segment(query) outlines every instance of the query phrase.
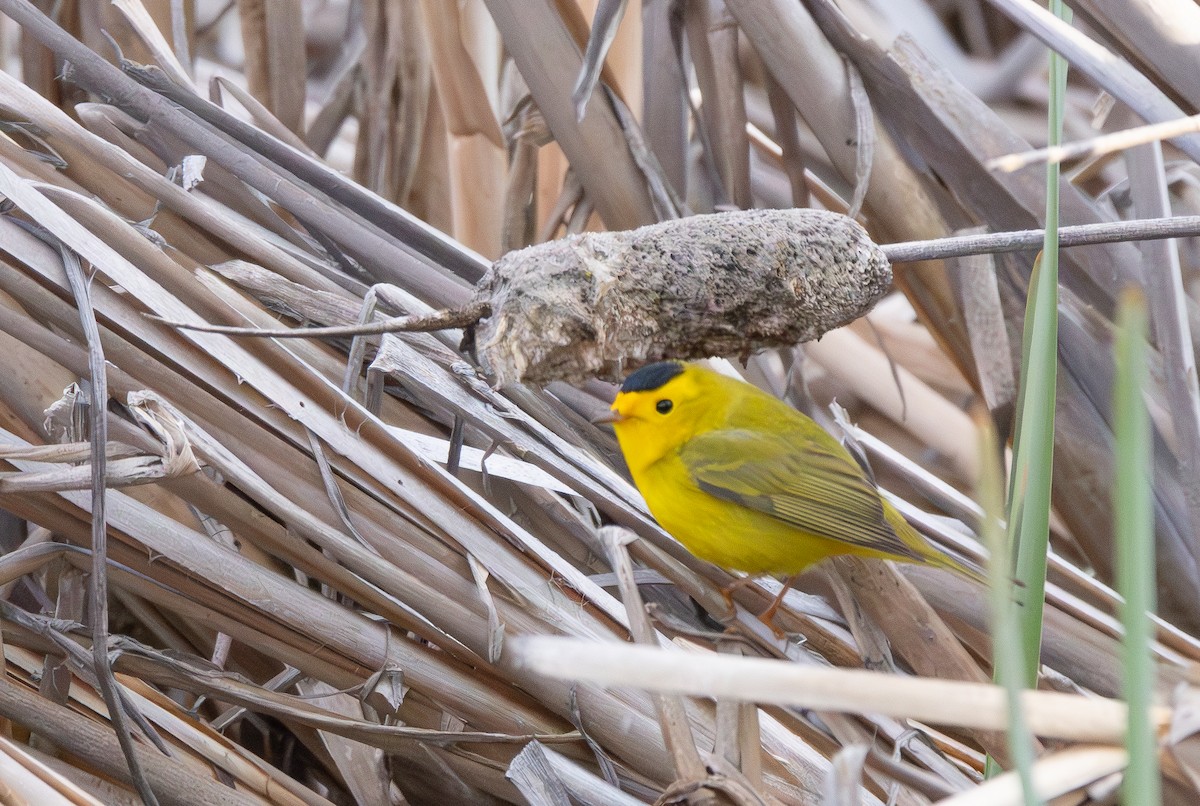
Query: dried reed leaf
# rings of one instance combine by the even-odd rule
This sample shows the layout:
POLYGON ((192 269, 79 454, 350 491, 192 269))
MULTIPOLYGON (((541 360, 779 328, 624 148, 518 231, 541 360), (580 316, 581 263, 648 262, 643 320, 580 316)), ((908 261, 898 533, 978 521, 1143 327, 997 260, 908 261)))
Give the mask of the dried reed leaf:
MULTIPOLYGON (((322 731, 321 736, 348 789, 359 802, 388 803, 393 801, 392 786, 385 765, 386 754, 377 748, 344 739, 322 731)), ((317 698, 317 702, 327 708, 336 708, 347 716, 356 716, 361 713, 361 706, 352 696, 337 693, 331 686, 318 682, 302 683, 299 688, 304 695, 317 698)))
POLYGON ((1100 0, 1085 0, 1079 4, 1078 13, 1095 22, 1097 27, 1109 38, 1117 40, 1125 52, 1133 55, 1138 63, 1149 67, 1158 79, 1169 88, 1171 92, 1185 98, 1192 106, 1196 105, 1198 98, 1195 88, 1188 79, 1188 35, 1200 28, 1200 16, 1193 5, 1175 0, 1154 4, 1133 4, 1100 0))
POLYGON ((635 806, 641 802, 588 771, 576 762, 537 742, 531 742, 511 763, 506 776, 513 780, 527 797, 534 797, 529 793, 534 787, 548 788, 552 791, 562 790, 586 806, 635 806))
POLYGON ((601 71, 605 64, 605 58, 613 41, 626 9, 626 0, 601 0, 596 6, 596 13, 583 57, 583 65, 576 80, 571 97, 576 111, 577 119, 582 120, 586 112, 586 106, 598 83, 601 71))
POLYGON ((498 122, 492 112, 486 89, 473 60, 463 43, 462 21, 457 7, 421 0, 422 17, 431 46, 430 51, 434 77, 447 128, 451 135, 462 137, 479 134, 485 136, 495 147, 502 148, 504 143, 498 122))
POLYGON ((689 5, 684 13, 690 57, 696 69, 702 100, 702 120, 706 131, 707 155, 714 162, 721 185, 720 197, 714 200, 719 208, 731 206, 742 209, 751 207, 749 149, 741 72, 738 63, 738 30, 724 4, 703 2, 689 5))
MULTIPOLYGON (((1020 26, 1068 58, 1073 66, 1090 77, 1099 86, 1128 105, 1148 122, 1162 122, 1186 116, 1180 107, 1135 68, 1113 54, 1102 45, 1039 6, 1014 0, 997 0, 995 6, 1020 26)), ((1192 134, 1177 138, 1177 146, 1194 159, 1200 159, 1200 135, 1192 134)))
POLYGON ((976 370, 980 391, 988 408, 998 422, 1005 423, 1010 420, 1008 412, 1016 401, 1016 383, 1001 303, 996 273, 998 266, 988 255, 957 259, 951 278, 958 295, 976 362, 976 370))
POLYGON ((301 131, 305 95, 304 78, 304 41, 302 3, 298 0, 241 0, 237 3, 242 29, 242 39, 246 60, 246 73, 252 93, 267 106, 278 120, 294 132, 301 131))
POLYGON ((687 162, 688 132, 686 90, 679 46, 681 39, 680 20, 675 12, 677 8, 669 4, 652 2, 643 5, 643 109, 648 111, 642 118, 645 139, 651 151, 656 155, 667 182, 683 198, 688 198, 687 162))
POLYGON ((71 806, 99 806, 102 802, 41 761, 7 737, 0 737, 0 765, 8 797, 19 798, 27 802, 55 806, 71 804, 71 806))
POLYGON ((582 122, 578 122, 570 100, 571 84, 580 64, 575 43, 554 3, 546 0, 528 3, 505 0, 485 0, 509 50, 558 144, 570 158, 572 171, 579 177, 608 227, 615 229, 627 229, 656 220, 642 175, 625 144, 625 138, 610 105, 594 97, 582 122))
POLYGON ((217 76, 212 79, 209 89, 210 101, 221 106, 222 93, 228 93, 234 97, 251 116, 257 126, 280 141, 287 144, 300 151, 316 156, 295 132, 282 124, 278 118, 257 99, 243 88, 221 76, 217 76))
POLYGON ((113 6, 123 17, 153 56, 156 64, 166 72, 171 78, 182 86, 190 86, 191 82, 186 68, 182 64, 142 2, 138 0, 114 0, 113 6))
MULTIPOLYGON (((1081 747, 1067 749, 1047 756, 1035 763, 1033 769, 1036 797, 1047 800, 1072 793, 1123 769, 1126 763, 1126 754, 1122 749, 1115 747, 1081 747)), ((940 802, 949 806, 1005 806, 1024 802, 1024 796, 1015 773, 1005 773, 982 785, 976 790, 957 794, 940 802)))

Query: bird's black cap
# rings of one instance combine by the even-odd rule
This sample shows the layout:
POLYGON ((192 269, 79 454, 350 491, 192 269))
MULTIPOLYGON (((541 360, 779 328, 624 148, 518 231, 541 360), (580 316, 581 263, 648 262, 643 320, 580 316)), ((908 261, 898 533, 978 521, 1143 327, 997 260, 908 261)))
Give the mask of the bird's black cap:
POLYGON ((620 391, 624 393, 657 390, 672 379, 683 373, 686 365, 680 361, 662 361, 645 366, 633 372, 625 379, 620 391))

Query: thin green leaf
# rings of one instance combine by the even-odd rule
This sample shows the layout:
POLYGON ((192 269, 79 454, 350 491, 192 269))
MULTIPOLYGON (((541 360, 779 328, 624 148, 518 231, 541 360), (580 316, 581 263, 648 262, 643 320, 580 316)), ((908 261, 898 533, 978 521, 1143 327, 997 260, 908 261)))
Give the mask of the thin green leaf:
MULTIPOLYGON (((1047 166, 1046 232, 1043 251, 1033 270, 1026 311, 1021 392, 1015 442, 1008 524, 1010 542, 1016 549, 1016 577, 1022 584, 1021 632, 1024 649, 1025 685, 1035 687, 1040 658, 1050 506, 1057 371, 1059 172, 1057 166, 1047 166)), ((1052 53, 1050 58, 1049 145, 1061 144, 1067 65, 1063 58, 1052 53)), ((1060 0, 1053 1, 1050 10, 1064 19, 1067 14, 1060 0)))
MULTIPOLYGON (((978 495, 984 513, 981 523, 980 532, 989 551, 988 574, 990 612, 995 678, 1005 688, 1008 719, 1008 741, 1010 754, 1019 776, 1026 803, 1036 803, 1032 773, 1035 756, 1033 739, 1021 705, 1021 694, 1024 689, 1024 656, 1008 564, 1005 559, 1012 554, 1001 519, 1003 512, 1003 487, 999 445, 991 417, 985 412, 978 419, 981 465, 978 495)), ((995 765, 989 758, 989 773, 995 765)))
POLYGON ((1147 305, 1141 289, 1128 289, 1121 297, 1116 340, 1116 377, 1114 399, 1116 473, 1114 501, 1116 524, 1118 589, 1124 600, 1119 612, 1124 626, 1122 691, 1130 706, 1126 742, 1130 762, 1123 784, 1124 803, 1155 804, 1160 802, 1160 783, 1155 732, 1149 716, 1156 682, 1151 645, 1154 633, 1150 615, 1155 606, 1155 548, 1151 477, 1152 449, 1149 415, 1142 397, 1148 375, 1146 359, 1147 305))

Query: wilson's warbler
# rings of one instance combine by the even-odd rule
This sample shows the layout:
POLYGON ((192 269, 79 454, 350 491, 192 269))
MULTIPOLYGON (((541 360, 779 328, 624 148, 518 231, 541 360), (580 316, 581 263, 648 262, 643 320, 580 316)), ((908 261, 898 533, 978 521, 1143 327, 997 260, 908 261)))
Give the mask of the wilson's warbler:
POLYGON ((847 554, 939 566, 980 581, 982 575, 936 550, 884 499, 846 449, 815 422, 783 402, 749 384, 689 363, 666 361, 645 366, 628 376, 603 422, 611 422, 634 481, 659 524, 699 558, 750 574, 794 575, 826 557, 847 554))

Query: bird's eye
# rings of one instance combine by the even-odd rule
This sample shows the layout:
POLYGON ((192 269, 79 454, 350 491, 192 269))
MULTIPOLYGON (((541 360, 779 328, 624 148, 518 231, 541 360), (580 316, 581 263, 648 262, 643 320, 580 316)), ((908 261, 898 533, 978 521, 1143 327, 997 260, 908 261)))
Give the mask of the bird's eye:
POLYGON ((673 401, 668 399, 658 400, 655 407, 657 412, 664 415, 670 412, 673 407, 673 401))

